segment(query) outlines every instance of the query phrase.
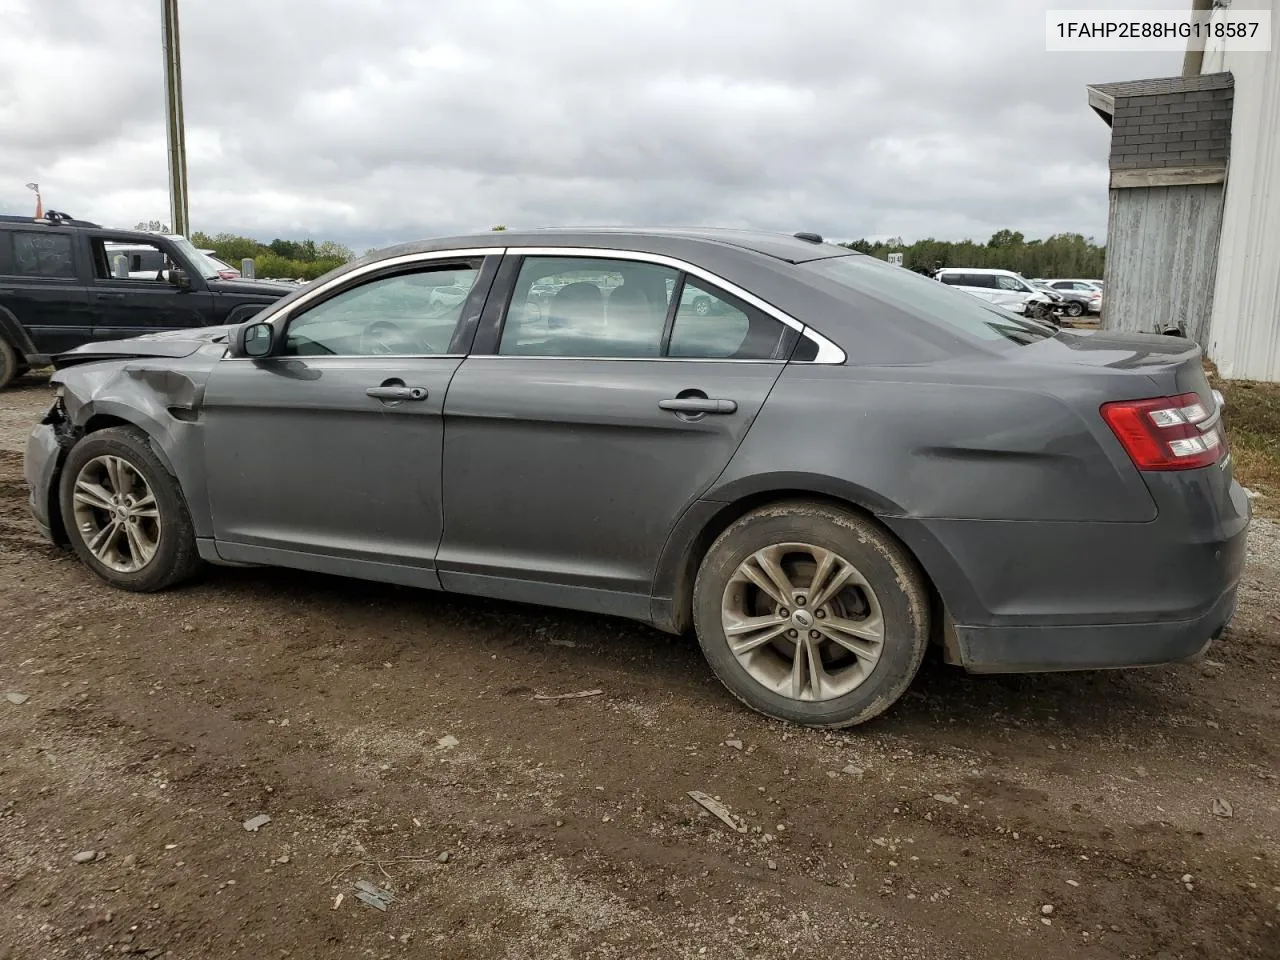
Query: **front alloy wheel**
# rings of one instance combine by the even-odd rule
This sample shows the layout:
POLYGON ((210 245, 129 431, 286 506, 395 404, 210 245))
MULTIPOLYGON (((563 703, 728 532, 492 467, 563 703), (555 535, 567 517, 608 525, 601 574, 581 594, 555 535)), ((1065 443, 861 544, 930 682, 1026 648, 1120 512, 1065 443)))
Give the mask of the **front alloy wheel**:
POLYGON ((160 515, 155 495, 143 475, 127 461, 118 456, 104 455, 88 461, 77 473, 74 491, 74 520, 78 532, 95 558, 105 566, 120 573, 138 573, 155 559, 162 532, 160 515))
POLYGON ((59 483, 60 517, 72 546, 81 561, 110 585, 133 591, 148 592, 163 589, 191 577, 201 566, 194 529, 178 483, 157 457, 146 434, 134 427, 119 426, 91 433, 81 438, 66 457, 59 483))

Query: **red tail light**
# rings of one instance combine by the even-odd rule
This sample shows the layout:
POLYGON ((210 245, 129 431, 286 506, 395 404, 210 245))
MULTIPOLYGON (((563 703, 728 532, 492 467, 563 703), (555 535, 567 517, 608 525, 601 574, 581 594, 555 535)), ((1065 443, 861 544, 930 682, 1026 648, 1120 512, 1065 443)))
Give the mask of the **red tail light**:
POLYGON ((1196 392, 1179 396, 1110 403, 1101 406, 1101 414, 1140 470, 1177 470, 1201 468, 1216 463, 1224 451, 1225 443, 1217 411, 1208 411, 1196 392))

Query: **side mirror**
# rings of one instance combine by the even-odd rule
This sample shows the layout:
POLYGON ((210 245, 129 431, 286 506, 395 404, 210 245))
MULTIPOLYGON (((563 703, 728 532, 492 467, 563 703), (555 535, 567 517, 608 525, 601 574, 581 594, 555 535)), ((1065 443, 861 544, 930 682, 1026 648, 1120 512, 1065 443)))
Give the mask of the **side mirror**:
POLYGON ((270 355, 274 347, 275 329, 270 323, 252 323, 238 329, 236 337, 236 354, 251 358, 262 358, 270 355))
POLYGON ((189 290, 191 286, 190 278, 186 272, 177 266, 171 266, 168 273, 170 283, 180 290, 189 290))

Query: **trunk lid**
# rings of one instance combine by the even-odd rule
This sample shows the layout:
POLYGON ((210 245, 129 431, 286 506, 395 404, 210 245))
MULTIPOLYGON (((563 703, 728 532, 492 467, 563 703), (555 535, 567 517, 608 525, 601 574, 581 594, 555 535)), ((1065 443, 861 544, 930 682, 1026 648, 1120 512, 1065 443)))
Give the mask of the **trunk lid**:
POLYGON ((1054 337, 1032 344, 1020 352, 1020 358, 1036 364, 1090 368, 1098 373, 1135 374, 1149 378, 1150 385, 1134 383, 1122 376, 1112 381, 1109 389, 1120 393, 1101 397, 1099 401, 1136 399, 1146 396, 1175 396, 1194 391, 1209 410, 1217 405, 1203 366, 1203 352, 1196 342, 1178 337, 1152 334, 1133 334, 1109 331, 1063 331, 1054 337), (1127 390, 1149 391, 1128 396, 1121 395, 1127 390))

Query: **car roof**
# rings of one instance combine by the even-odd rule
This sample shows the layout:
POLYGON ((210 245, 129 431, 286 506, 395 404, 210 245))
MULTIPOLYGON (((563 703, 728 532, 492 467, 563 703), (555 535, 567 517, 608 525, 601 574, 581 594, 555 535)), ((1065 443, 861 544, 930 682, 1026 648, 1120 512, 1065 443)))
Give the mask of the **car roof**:
POLYGON ((954 267, 944 267, 937 272, 960 272, 976 274, 1008 274, 1017 275, 1015 271, 998 268, 976 268, 954 267))
POLYGON ((377 251, 370 259, 438 250, 501 246, 520 247, 534 246, 557 247, 629 247, 645 252, 662 253, 674 246, 685 246, 689 243, 727 246, 750 251, 790 263, 800 263, 840 256, 857 255, 855 251, 819 239, 815 241, 781 233, 723 228, 667 227, 559 227, 512 231, 494 231, 406 243, 377 251))

